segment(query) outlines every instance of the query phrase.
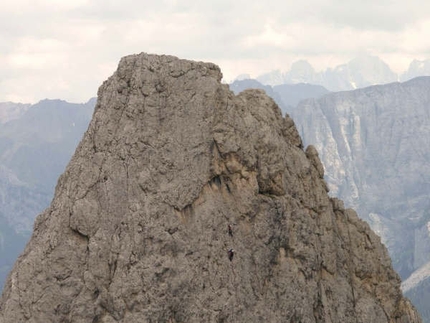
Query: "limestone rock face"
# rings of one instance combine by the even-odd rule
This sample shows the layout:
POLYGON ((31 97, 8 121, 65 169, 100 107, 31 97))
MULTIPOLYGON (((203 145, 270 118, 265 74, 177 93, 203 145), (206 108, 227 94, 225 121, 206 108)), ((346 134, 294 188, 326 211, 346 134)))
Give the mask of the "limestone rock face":
POLYGON ((293 122, 288 116, 284 118, 275 103, 260 90, 245 91, 236 97, 221 81, 222 74, 214 64, 180 60, 174 57, 140 54, 123 58, 116 72, 99 89, 98 101, 90 126, 65 172, 59 180, 51 206, 37 218, 32 238, 10 274, 0 302, 0 322, 289 322, 371 322, 410 323, 421 322, 414 309, 400 292, 400 281, 380 240, 352 210, 344 208, 340 200, 329 198, 321 164, 315 147, 302 148, 302 143, 293 122), (234 249, 233 260, 229 260, 228 249, 234 249))

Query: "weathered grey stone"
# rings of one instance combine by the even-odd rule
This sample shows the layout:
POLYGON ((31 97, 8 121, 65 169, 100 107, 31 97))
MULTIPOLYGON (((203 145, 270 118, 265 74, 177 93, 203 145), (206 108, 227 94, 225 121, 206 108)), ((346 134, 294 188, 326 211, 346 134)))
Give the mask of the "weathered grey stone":
POLYGON ((341 202, 328 197, 320 160, 314 148, 308 148, 306 155, 291 119, 284 119, 275 103, 260 90, 246 91, 235 97, 221 82, 221 72, 216 65, 180 60, 174 57, 140 54, 123 58, 115 74, 100 87, 97 106, 90 126, 65 172, 60 178, 52 205, 37 218, 32 238, 10 275, 0 302, 0 322, 337 322, 417 323, 421 321, 408 301, 401 296, 399 279, 380 240, 352 210, 345 210, 341 202), (233 260, 229 262, 227 252, 231 247, 236 251, 233 260), (233 237, 228 234, 228 224, 232 225, 233 237))

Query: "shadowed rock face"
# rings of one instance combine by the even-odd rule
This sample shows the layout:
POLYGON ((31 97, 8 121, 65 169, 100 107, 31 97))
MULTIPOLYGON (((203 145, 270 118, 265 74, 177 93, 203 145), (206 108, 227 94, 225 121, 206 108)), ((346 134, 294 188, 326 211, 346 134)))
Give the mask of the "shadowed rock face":
POLYGON ((293 121, 289 117, 283 118, 277 105, 260 90, 245 91, 236 96, 220 83, 222 75, 216 65, 180 60, 174 57, 140 54, 123 58, 116 72, 100 87, 97 105, 91 124, 64 174, 60 177, 52 205, 37 218, 32 238, 9 276, 0 304, 0 322, 308 322, 421 322, 411 304, 401 296, 398 277, 392 269, 390 260, 378 237, 350 210, 344 210, 342 201, 328 197, 321 164, 315 149, 311 146, 304 151, 293 121), (235 249, 233 260, 229 261, 227 250, 235 249), (232 237, 228 232, 229 223, 232 228, 232 237))

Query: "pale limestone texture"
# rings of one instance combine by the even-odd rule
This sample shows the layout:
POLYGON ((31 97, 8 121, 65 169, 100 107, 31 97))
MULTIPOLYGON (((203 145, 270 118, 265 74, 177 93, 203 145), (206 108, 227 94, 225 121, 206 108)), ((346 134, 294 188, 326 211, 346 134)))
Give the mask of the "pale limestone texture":
POLYGON ((380 240, 352 210, 345 210, 340 200, 329 198, 321 164, 315 147, 302 148, 302 143, 293 122, 288 116, 284 118, 275 103, 260 90, 248 90, 236 96, 220 81, 222 76, 218 67, 212 64, 180 60, 174 57, 140 54, 123 58, 116 72, 100 87, 97 106, 90 126, 65 172, 59 179, 52 205, 36 219, 32 239, 10 274, 0 304, 0 323, 33 322, 267 322, 417 323, 421 321, 413 308, 400 292, 400 281, 380 240), (229 262, 227 252, 231 247, 236 251, 233 260, 229 262), (231 224, 233 237, 226 230, 231 224))

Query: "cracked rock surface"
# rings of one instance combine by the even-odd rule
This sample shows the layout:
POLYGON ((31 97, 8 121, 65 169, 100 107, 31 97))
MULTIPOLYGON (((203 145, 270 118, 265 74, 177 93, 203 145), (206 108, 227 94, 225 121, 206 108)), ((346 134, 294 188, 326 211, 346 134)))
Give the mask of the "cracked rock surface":
POLYGON ((415 310, 401 294, 400 281, 380 240, 352 210, 344 208, 340 200, 329 198, 321 164, 316 149, 309 146, 305 152, 293 122, 288 116, 284 118, 275 103, 260 90, 248 90, 236 96, 221 82, 222 74, 216 65, 142 53, 122 58, 117 71, 99 89, 97 105, 90 125, 65 172, 59 179, 52 205, 36 219, 32 238, 10 274, 0 301, 0 323, 33 322, 267 322, 417 323, 421 321, 415 310), (227 252, 234 248, 234 256, 231 262, 227 252))

